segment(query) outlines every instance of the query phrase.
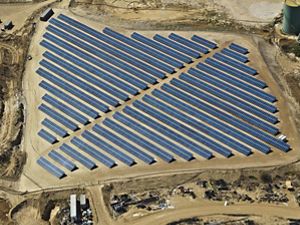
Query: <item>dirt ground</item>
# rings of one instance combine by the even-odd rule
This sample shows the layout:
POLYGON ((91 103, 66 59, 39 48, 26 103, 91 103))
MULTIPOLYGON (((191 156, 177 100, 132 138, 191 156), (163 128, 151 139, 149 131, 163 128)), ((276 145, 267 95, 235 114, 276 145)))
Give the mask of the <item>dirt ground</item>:
MULTIPOLYGON (((250 59, 261 72, 259 77, 267 82, 270 87, 268 91, 276 95, 280 99, 277 104, 279 108, 280 128, 288 137, 293 149, 288 155, 276 151, 268 157, 258 154, 254 157, 244 158, 238 156, 226 161, 218 158, 210 161, 199 161, 188 163, 178 161, 171 165, 167 165, 160 162, 153 168, 139 165, 128 170, 121 166, 112 170, 101 168, 91 172, 87 171, 82 168, 75 174, 68 174, 68 178, 58 181, 39 168, 35 161, 41 155, 47 154, 50 149, 36 134, 40 127, 39 122, 43 117, 42 113, 36 111, 36 106, 41 102, 40 98, 44 93, 38 86, 39 79, 35 72, 44 49, 37 45, 40 41, 46 25, 36 20, 26 21, 33 11, 53 2, 49 1, 36 4, 0 5, 0 19, 4 20, 11 19, 16 25, 10 34, 17 30, 24 38, 6 42, 12 37, 5 35, 1 38, 0 60, 12 59, 5 62, 6 66, 22 65, 13 72, 14 79, 3 82, 6 86, 6 96, 1 107, 2 117, 2 124, 0 132, 1 145, 0 150, 11 152, 5 160, 12 162, 2 168, 2 176, 14 177, 21 172, 24 161, 24 153, 27 153, 27 162, 19 182, 0 181, 0 189, 14 190, 32 193, 34 196, 22 196, 23 201, 31 198, 40 199, 36 202, 27 204, 12 213, 13 221, 19 224, 47 224, 41 217, 42 209, 38 204, 45 205, 50 198, 36 194, 43 191, 67 189, 75 187, 90 186, 87 190, 92 199, 94 211, 99 225, 122 224, 153 224, 153 220, 162 225, 185 218, 194 217, 205 219, 230 220, 230 215, 223 218, 214 215, 227 214, 246 214, 251 216, 256 215, 255 220, 262 224, 285 225, 286 219, 277 218, 277 216, 299 218, 299 208, 294 205, 285 206, 265 205, 234 205, 227 207, 222 204, 209 203, 205 201, 191 203, 174 197, 173 203, 177 205, 176 209, 147 215, 137 218, 130 214, 116 223, 110 216, 107 207, 108 196, 99 185, 103 183, 108 184, 113 182, 115 192, 122 191, 129 191, 137 187, 140 191, 144 191, 151 187, 157 188, 162 186, 167 187, 192 180, 195 172, 211 170, 206 176, 234 177, 239 175, 240 168, 271 167, 299 161, 299 121, 297 130, 295 121, 300 119, 299 73, 298 62, 293 62, 275 47, 268 44, 262 35, 269 32, 268 25, 281 10, 281 0, 245 0, 242 5, 239 1, 222 0, 216 1, 199 0, 191 1, 171 1, 167 0, 155 1, 116 1, 104 0, 82 1, 73 1, 70 11, 67 6, 72 2, 64 0, 54 5, 56 15, 61 12, 76 18, 98 30, 109 25, 126 34, 130 34, 132 28, 149 37, 155 33, 169 34, 169 30, 181 30, 180 34, 187 37, 193 33, 201 35, 224 45, 233 40, 237 41, 251 49, 250 59), (33 56, 33 60, 26 62, 26 68, 22 82, 25 100, 19 91, 23 68, 23 62, 27 53, 25 46, 29 44, 30 40, 29 54, 33 56), (24 24, 31 25, 32 21, 38 22, 33 38, 24 30, 19 30, 24 24), (24 134, 19 131, 23 129, 22 112, 24 112, 25 125, 24 134), (221 167, 226 172, 222 173, 212 170, 221 167), (224 169, 235 168, 239 170, 231 173, 224 169), (13 146, 17 146, 20 150, 12 152, 13 146), (259 34, 261 36, 249 35, 251 33, 259 34), (11 157, 12 153, 18 156, 11 157), (22 140, 21 145, 17 144, 22 140)), ((0 221, 6 223, 7 215, 8 203, 0 200, 0 221)), ((12 199, 17 199, 12 206, 16 207, 20 201, 20 195, 16 192, 9 194, 12 199)), ((58 198, 66 199, 73 189, 58 198)))

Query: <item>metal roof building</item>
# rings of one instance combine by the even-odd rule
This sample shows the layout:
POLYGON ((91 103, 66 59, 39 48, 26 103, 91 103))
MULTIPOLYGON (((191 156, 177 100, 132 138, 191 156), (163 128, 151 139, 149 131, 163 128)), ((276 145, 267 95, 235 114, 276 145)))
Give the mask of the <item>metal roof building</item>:
POLYGON ((41 14, 40 19, 42 21, 48 21, 54 13, 55 12, 51 9, 53 8, 49 8, 47 9, 41 14))
POLYGON ((77 212, 77 205, 76 194, 72 194, 71 196, 70 194, 70 216, 72 221, 76 221, 78 217, 77 212))

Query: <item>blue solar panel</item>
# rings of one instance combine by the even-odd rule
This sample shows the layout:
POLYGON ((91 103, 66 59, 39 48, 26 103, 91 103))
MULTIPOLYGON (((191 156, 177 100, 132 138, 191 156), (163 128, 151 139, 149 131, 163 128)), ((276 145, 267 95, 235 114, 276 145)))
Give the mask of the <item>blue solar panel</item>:
POLYGON ((229 47, 231 49, 235 51, 240 53, 245 54, 249 53, 248 49, 234 43, 231 43, 229 47))
POLYGON ((57 142, 57 141, 56 137, 49 133, 43 129, 41 129, 38 133, 38 135, 51 144, 53 144, 57 142))
MULTIPOLYGON (((203 133, 198 135, 204 139, 208 136, 212 137, 217 140, 230 147, 236 150, 245 155, 249 155, 252 153, 251 152, 250 148, 249 148, 229 137, 228 137, 217 130, 211 128, 203 123, 196 120, 165 104, 148 95, 147 95, 143 97, 143 100, 152 106, 154 106, 164 112, 168 114, 172 117, 176 118, 183 123, 187 124, 198 130, 202 132, 203 133)), ((157 115, 160 115, 159 111, 155 111, 157 115)), ((223 151, 218 153, 220 153, 224 155, 223 151)), ((208 144, 211 145, 209 141, 208 140, 208 144)))
POLYGON ((211 76, 207 76, 207 74, 193 68, 192 68, 187 72, 192 75, 206 82, 211 84, 232 94, 239 98, 243 99, 261 108, 273 113, 277 111, 276 107, 262 100, 261 99, 251 95, 248 93, 236 88, 235 87, 230 85, 211 76))
POLYGON ((131 166, 135 164, 135 162, 133 159, 122 152, 118 150, 111 145, 105 142, 101 139, 90 132, 88 131, 84 131, 81 136, 95 145, 99 148, 103 149, 105 151, 109 154, 113 156, 122 162, 129 166, 131 166))
POLYGON ((38 164, 43 168, 56 177, 60 179, 66 176, 64 172, 65 171, 63 171, 56 166, 51 163, 43 157, 40 157, 37 161, 38 164))
POLYGON ((133 38, 151 47, 167 54, 181 61, 187 63, 191 63, 193 59, 179 52, 177 52, 172 49, 161 44, 139 34, 135 32, 130 36, 133 38))
POLYGON ((254 77, 247 75, 249 74, 244 73, 241 71, 221 63, 218 61, 211 58, 207 58, 205 61, 205 63, 209 64, 209 65, 227 73, 246 82, 255 86, 259 88, 263 88, 267 87, 266 83, 254 77))
POLYGON ((233 127, 229 126, 221 121, 207 114, 203 113, 197 109, 190 106, 182 101, 179 100, 159 90, 154 90, 152 93, 154 96, 179 109, 193 116, 222 131, 228 135, 232 136, 245 143, 265 153, 266 153, 270 152, 270 148, 266 145, 250 136, 243 133, 233 127))
POLYGON ((210 148, 217 152, 226 157, 230 157, 232 154, 230 150, 208 138, 204 135, 196 132, 183 124, 182 122, 180 123, 177 122, 170 117, 163 114, 153 108, 150 107, 139 101, 134 101, 133 105, 144 112, 156 118, 162 122, 172 127, 178 131, 205 145, 210 148))
POLYGON ((148 164, 151 164, 155 162, 154 158, 148 154, 142 151, 128 142, 123 139, 120 138, 116 135, 112 133, 108 130, 96 124, 93 128, 94 131, 103 137, 104 137, 109 140, 113 143, 117 145, 129 153, 135 156, 141 160, 148 164))
POLYGON ((248 104, 248 103, 244 102, 239 99, 224 92, 197 79, 184 73, 179 76, 179 78, 191 84, 192 85, 197 87, 218 97, 219 98, 231 103, 236 107, 238 107, 265 120, 269 122, 274 123, 278 122, 278 121, 277 117, 263 111, 259 109, 254 106, 248 104))
POLYGON ((42 126, 43 125, 57 134, 62 137, 64 137, 68 136, 68 134, 66 130, 57 125, 53 122, 46 118, 46 120, 45 118, 42 122, 42 126))
POLYGON ((68 145, 64 143, 60 148, 63 152, 79 162, 84 166, 89 169, 91 170, 97 167, 95 163, 91 160, 86 157, 73 148, 68 145))
POLYGON ((180 43, 189 47, 192 49, 193 49, 202 53, 206 54, 210 51, 207 48, 200 45, 185 38, 178 35, 174 33, 171 33, 169 36, 169 38, 180 43))
POLYGON ((145 116, 141 113, 131 108, 125 106, 124 111, 125 113, 140 121, 150 127, 151 127, 159 132, 164 135, 170 138, 188 148, 194 152, 207 159, 209 159, 213 156, 211 152, 203 148, 194 142, 188 139, 166 127, 159 123, 145 116))
MULTIPOLYGON (((247 133, 248 133, 259 139, 264 141, 284 151, 288 151, 290 148, 288 144, 275 138, 256 128, 251 126, 248 124, 244 122, 239 120, 232 116, 228 114, 224 113, 216 108, 209 105, 204 102, 189 95, 179 90, 174 88, 171 86, 167 84, 166 84, 162 86, 162 89, 175 96, 202 110, 203 110, 212 115, 222 120, 227 122, 232 125, 247 133)), ((277 134, 278 133, 278 129, 274 126, 273 134, 277 134)))
POLYGON ((210 67, 202 63, 197 64, 197 68, 210 74, 211 74, 216 77, 227 82, 240 88, 267 101, 272 102, 276 101, 276 98, 272 95, 265 92, 264 91, 250 85, 229 75, 228 75, 210 67))
POLYGON ((158 144, 173 152, 184 159, 189 161, 195 158, 193 156, 191 153, 169 141, 161 136, 150 130, 138 123, 118 112, 116 112, 113 116, 115 119, 121 122, 125 125, 133 129, 151 140, 155 141, 158 144))
MULTIPOLYGON (((125 52, 137 58, 146 62, 155 67, 159 68, 159 69, 168 73, 173 73, 175 72, 174 68, 166 64, 162 63, 162 62, 147 55, 131 47, 129 47, 118 41, 116 41, 113 39, 100 33, 98 35, 99 40, 101 37, 101 40, 106 42, 115 47, 120 49, 125 52)), ((113 37, 117 39, 116 37, 117 35, 110 29, 109 28, 105 28, 103 31, 104 33, 113 37)))
POLYGON ((114 167, 116 164, 114 161, 91 146, 87 144, 83 141, 76 137, 74 137, 71 141, 72 145, 73 144, 97 160, 105 165, 110 168, 114 167))
POLYGON ((245 63, 249 61, 247 57, 239 54, 229 49, 226 48, 220 51, 223 53, 223 54, 228 56, 241 62, 245 63))
POLYGON ((204 100, 236 116, 248 122, 249 123, 254 125, 262 129, 271 133, 276 129, 275 127, 263 121, 258 119, 250 114, 236 108, 231 105, 205 93, 204 92, 189 85, 184 83, 181 81, 177 79, 173 79, 170 83, 181 89, 190 93, 195 96, 204 100))
POLYGON ((81 114, 64 104, 47 94, 43 96, 42 99, 49 104, 58 109, 62 112, 84 125, 88 124, 89 122, 89 121, 86 117, 81 115, 81 114))
POLYGON ((109 84, 102 81, 94 77, 82 70, 76 67, 75 67, 71 64, 58 58, 53 55, 51 55, 51 61, 54 62, 62 67, 67 70, 80 77, 86 81, 93 84, 102 89, 106 91, 112 95, 124 101, 128 100, 129 96, 125 93, 124 92, 117 89, 109 84))
POLYGON ((65 117, 53 110, 47 106, 43 104, 42 104, 37 108, 52 118, 65 126, 73 131, 75 131, 79 128, 78 127, 76 124, 65 117))
POLYGON ((90 96, 79 90, 73 86, 54 76, 48 72, 41 68, 39 68, 36 72, 42 77, 50 81, 56 85, 62 88, 66 91, 72 94, 85 101, 89 104, 95 107, 101 111, 105 112, 109 111, 109 110, 108 106, 105 105, 94 98, 90 96))
POLYGON ((194 58, 198 58, 202 56, 197 52, 191 49, 177 43, 160 35, 156 34, 153 38, 153 39, 166 45, 178 51, 190 56, 194 58))
POLYGON ((75 99, 69 95, 56 88, 48 83, 44 81, 41 81, 39 85, 39 86, 43 88, 52 94, 64 101, 76 108, 87 115, 95 119, 95 118, 99 117, 99 115, 96 111, 92 109, 88 106, 75 99))
POLYGON ((107 103, 113 106, 118 106, 119 104, 118 100, 117 100, 109 95, 92 86, 91 85, 84 82, 72 75, 66 72, 53 64, 48 62, 49 61, 42 60, 40 63, 40 64, 54 73, 58 75, 71 83, 92 94, 92 95, 96 96, 107 103))
POLYGON ((103 31, 104 33, 113 37, 137 49, 165 62, 177 68, 181 68, 184 66, 183 63, 180 62, 166 55, 165 55, 160 52, 145 45, 141 44, 141 43, 129 38, 122 34, 116 32, 108 28, 105 28, 103 31))
MULTIPOLYGON (((123 72, 123 71, 108 64, 104 61, 102 61, 79 49, 71 45, 64 41, 63 41, 48 33, 44 35, 50 37, 52 42, 61 45, 65 49, 71 52, 93 64, 107 71, 129 83, 138 87, 142 89, 147 89, 147 84, 133 76, 132 76, 127 73, 123 72)), ((48 42, 42 41, 41 45, 46 47, 54 52, 60 56, 78 65, 82 66, 85 70, 91 71, 87 66, 92 66, 77 58, 63 50, 57 48, 52 45, 48 42)), ((147 82, 153 84, 157 82, 156 79, 146 74, 141 71, 134 72, 130 71, 134 75, 147 82)), ((95 48, 90 46, 88 49, 98 56, 100 54, 100 50, 95 49, 95 48)), ((78 43, 74 44, 83 48, 88 48, 87 44, 80 42, 78 43)), ((128 71, 129 65, 125 63, 125 65, 121 65, 123 70, 128 71), (125 67, 126 64, 126 69, 125 67)), ((103 72, 93 67, 93 71, 98 71, 103 72)), ((60 35, 60 37, 65 37, 65 35, 60 35)), ((117 59, 117 58, 109 56, 112 58, 117 59)), ((118 65, 117 63, 112 64, 114 65, 118 65)), ((110 60, 105 59, 106 61, 110 60)))
POLYGON ((256 75, 257 73, 258 72, 254 69, 244 64, 238 62, 229 58, 223 54, 217 53, 216 53, 212 56, 215 58, 229 65, 242 71, 252 75, 256 75))
POLYGON ((71 171, 73 171, 77 169, 77 166, 72 162, 65 157, 63 156, 57 152, 53 150, 48 153, 48 155, 49 157, 66 168, 71 171))
POLYGON ((108 127, 135 143, 152 153, 156 155, 162 159, 167 162, 170 162, 174 160, 173 156, 168 153, 167 153, 158 147, 157 147, 151 143, 144 139, 138 136, 132 132, 124 128, 113 121, 108 119, 105 119, 103 123, 108 127))
MULTIPOLYGON (((114 85, 127 92, 133 95, 134 95, 138 94, 138 90, 136 88, 132 87, 118 78, 120 78, 126 81, 130 81, 131 77, 130 76, 127 80, 127 76, 124 72, 124 76, 122 73, 114 74, 116 76, 113 76, 109 74, 98 69, 92 65, 87 63, 82 60, 63 51, 58 49, 52 49, 55 47, 54 46, 47 42, 46 44, 48 48, 54 50, 58 55, 64 58, 90 72, 98 77, 99 77, 114 85)), ((132 85, 136 85, 138 87, 142 89, 146 89, 147 85, 141 81, 134 79, 138 82, 133 82, 132 85)), ((51 53, 46 51, 43 55, 46 58, 52 61, 52 60, 56 58, 56 56, 51 53)), ((44 43, 46 42, 41 42, 44 43)))
POLYGON ((209 48, 213 49, 217 48, 217 44, 214 43, 199 36, 195 35, 193 35, 191 39, 194 41, 199 43, 209 48))
MULTIPOLYGON (((109 53, 122 59, 149 73, 157 77, 165 77, 165 74, 162 72, 146 64, 141 61, 137 60, 131 56, 127 55, 122 52, 111 47, 105 44, 104 44, 98 43, 98 47, 99 47, 109 53), (101 48, 100 45, 101 44, 101 48)), ((101 33, 91 28, 72 19, 61 14, 61 15, 58 16, 58 18, 85 32, 86 32, 92 36, 99 38, 99 34, 101 34, 101 33)))

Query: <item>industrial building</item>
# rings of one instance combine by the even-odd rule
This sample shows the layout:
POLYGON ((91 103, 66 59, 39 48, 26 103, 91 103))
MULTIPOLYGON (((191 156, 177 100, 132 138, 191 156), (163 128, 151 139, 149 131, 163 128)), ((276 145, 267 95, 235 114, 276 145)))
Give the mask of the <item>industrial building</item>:
POLYGON ((49 8, 47 9, 41 14, 40 19, 42 21, 48 21, 52 16, 53 14, 54 16, 54 12, 52 8, 49 8))
POLYGON ((12 29, 14 25, 13 25, 12 21, 8 21, 4 23, 4 29, 11 30, 12 29))
POLYGON ((283 13, 283 32, 287 34, 295 35, 299 35, 300 33, 300 0, 285 0, 284 4, 283 13))

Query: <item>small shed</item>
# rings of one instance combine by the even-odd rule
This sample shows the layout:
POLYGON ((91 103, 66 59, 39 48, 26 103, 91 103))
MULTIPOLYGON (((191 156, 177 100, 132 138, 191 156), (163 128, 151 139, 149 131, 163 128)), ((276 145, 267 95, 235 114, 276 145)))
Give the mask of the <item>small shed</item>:
POLYGON ((86 195, 85 194, 81 194, 80 197, 80 205, 82 209, 86 209, 87 205, 86 199, 86 195))
POLYGON ((9 30, 13 28, 13 24, 12 21, 6 21, 4 24, 4 29, 5 29, 9 30))
POLYGON ((54 13, 55 12, 51 9, 53 8, 49 8, 47 9, 41 14, 40 19, 42 21, 48 21, 54 13))

